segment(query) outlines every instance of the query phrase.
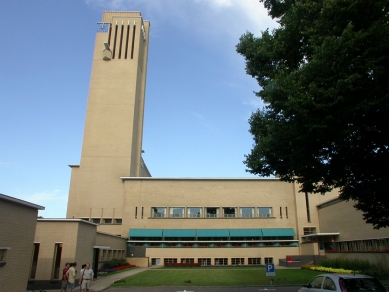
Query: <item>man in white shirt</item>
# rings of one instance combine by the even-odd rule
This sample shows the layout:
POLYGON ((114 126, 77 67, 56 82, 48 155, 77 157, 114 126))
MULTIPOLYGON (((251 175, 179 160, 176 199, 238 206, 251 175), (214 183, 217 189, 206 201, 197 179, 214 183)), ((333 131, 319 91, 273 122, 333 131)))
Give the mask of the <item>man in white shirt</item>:
POLYGON ((91 264, 87 263, 85 268, 82 273, 82 277, 81 292, 89 292, 90 287, 93 282, 93 278, 94 274, 92 268, 91 270, 90 265, 91 264))

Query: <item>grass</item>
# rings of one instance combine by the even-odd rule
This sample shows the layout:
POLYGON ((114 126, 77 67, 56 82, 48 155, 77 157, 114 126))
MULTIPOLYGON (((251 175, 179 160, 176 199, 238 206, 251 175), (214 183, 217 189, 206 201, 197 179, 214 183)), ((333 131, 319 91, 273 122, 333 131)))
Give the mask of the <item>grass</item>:
POLYGON ((300 285, 306 283, 316 275, 322 273, 317 271, 294 269, 290 270, 284 269, 276 270, 276 277, 267 277, 264 268, 236 269, 231 268, 227 269, 211 269, 203 268, 201 269, 159 269, 146 271, 123 279, 126 282, 115 283, 112 287, 127 286, 149 287, 158 286, 243 286, 270 285, 270 279, 273 279, 273 285, 300 285), (186 282, 190 279, 190 283, 186 282))

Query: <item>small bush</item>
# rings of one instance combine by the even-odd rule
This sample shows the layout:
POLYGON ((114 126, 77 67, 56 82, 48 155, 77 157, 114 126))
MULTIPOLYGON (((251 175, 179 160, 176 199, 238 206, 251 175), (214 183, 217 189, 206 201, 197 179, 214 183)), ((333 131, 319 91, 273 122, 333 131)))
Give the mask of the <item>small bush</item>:
POLYGON ((120 259, 113 259, 109 261, 108 261, 103 264, 103 268, 108 269, 117 267, 121 266, 125 266, 129 264, 123 259, 119 260, 120 259))

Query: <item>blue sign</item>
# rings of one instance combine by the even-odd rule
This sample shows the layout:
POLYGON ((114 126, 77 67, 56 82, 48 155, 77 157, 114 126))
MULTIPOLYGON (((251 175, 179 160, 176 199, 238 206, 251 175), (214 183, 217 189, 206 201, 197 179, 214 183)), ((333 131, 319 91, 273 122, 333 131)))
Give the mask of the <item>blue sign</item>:
POLYGON ((268 263, 270 264, 266 264, 266 276, 275 276, 275 268, 274 263, 268 263))

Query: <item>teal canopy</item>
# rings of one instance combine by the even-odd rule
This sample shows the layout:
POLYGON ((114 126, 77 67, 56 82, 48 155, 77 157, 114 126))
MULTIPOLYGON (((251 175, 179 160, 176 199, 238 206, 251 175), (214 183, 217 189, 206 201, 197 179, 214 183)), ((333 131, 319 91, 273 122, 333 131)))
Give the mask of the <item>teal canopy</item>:
POLYGON ((288 237, 295 236, 295 233, 293 228, 270 228, 266 229, 262 229, 263 238, 264 237, 288 237))
POLYGON ((130 229, 129 233, 129 237, 141 237, 145 238, 150 237, 162 237, 162 229, 130 229))
POLYGON ((227 229, 198 229, 197 232, 197 236, 200 237, 229 237, 229 230, 227 229))
POLYGON ((261 229, 230 229, 230 236, 233 237, 262 237, 262 234, 261 229))
POLYGON ((166 237, 182 237, 180 238, 187 237, 192 237, 192 238, 196 237, 196 230, 194 229, 164 229, 163 232, 163 236, 166 237))

